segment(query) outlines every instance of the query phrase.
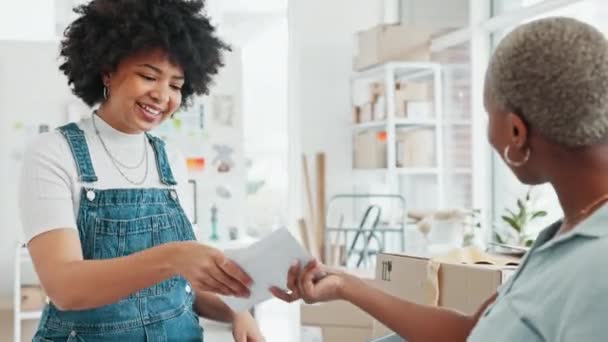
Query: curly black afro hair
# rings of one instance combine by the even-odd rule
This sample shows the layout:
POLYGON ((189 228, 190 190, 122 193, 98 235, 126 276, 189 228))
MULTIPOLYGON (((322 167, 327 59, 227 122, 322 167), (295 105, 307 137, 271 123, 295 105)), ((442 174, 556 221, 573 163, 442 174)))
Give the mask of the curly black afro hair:
POLYGON ((60 56, 63 60, 60 69, 66 76, 74 94, 90 106, 103 101, 103 92, 102 73, 115 70, 122 59, 144 49, 160 48, 166 51, 173 62, 181 66, 185 74, 185 82, 182 88, 182 105, 187 106, 193 94, 207 94, 213 77, 223 65, 222 52, 230 50, 229 46, 217 37, 215 31, 209 20, 202 12, 204 5, 202 0, 94 0, 87 4, 76 7, 74 11, 80 16, 66 28, 61 45, 60 56))

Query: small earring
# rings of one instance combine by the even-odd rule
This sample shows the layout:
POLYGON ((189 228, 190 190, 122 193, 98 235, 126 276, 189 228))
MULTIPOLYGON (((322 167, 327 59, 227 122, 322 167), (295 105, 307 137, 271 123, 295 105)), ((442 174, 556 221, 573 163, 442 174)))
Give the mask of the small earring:
POLYGON ((526 152, 524 158, 520 161, 516 161, 512 160, 509 156, 510 149, 511 145, 507 145, 504 150, 503 155, 504 158, 508 165, 515 167, 520 167, 527 163, 529 161, 530 155, 530 148, 526 149, 526 152))
POLYGON ((103 96, 105 101, 106 100, 107 102, 109 94, 108 87, 104 85, 103 92, 103 96))

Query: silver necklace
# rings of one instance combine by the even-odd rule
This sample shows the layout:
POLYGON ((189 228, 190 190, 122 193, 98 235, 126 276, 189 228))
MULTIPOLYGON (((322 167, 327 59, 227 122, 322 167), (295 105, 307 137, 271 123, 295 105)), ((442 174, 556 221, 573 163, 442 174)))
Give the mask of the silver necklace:
POLYGON ((93 126, 96 134, 104 150, 110 159, 112 163, 122 177, 130 183, 134 185, 140 185, 144 183, 147 179, 148 175, 148 150, 146 142, 146 138, 145 133, 143 137, 144 141, 144 152, 141 160, 137 166, 133 167, 127 166, 112 155, 110 151, 102 138, 100 133, 96 125, 95 120, 96 111, 94 111, 92 117, 93 126), (128 169, 134 169, 139 168, 143 162, 145 166, 144 176, 139 180, 134 180, 130 178, 125 174, 121 168, 121 166, 128 169))
MULTIPOLYGON (((138 169, 142 164, 144 160, 146 151, 146 138, 144 134, 143 144, 144 150, 140 159, 140 160, 136 165, 132 166, 126 164, 114 157, 101 138, 100 139, 104 148, 107 152, 110 158, 112 159, 122 167, 122 168, 134 170, 132 169, 138 169)), ((95 120, 95 115, 99 116, 98 115, 96 110, 94 111, 93 112, 93 117, 92 119, 95 132, 100 137, 100 133, 96 125, 95 120)))

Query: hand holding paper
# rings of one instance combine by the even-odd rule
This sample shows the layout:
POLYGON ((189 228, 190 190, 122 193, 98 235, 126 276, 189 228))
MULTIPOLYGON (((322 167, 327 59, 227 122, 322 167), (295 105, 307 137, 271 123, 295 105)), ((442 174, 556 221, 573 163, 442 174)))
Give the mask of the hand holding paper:
POLYGON ((221 296, 220 297, 233 311, 238 312, 244 311, 249 309, 255 305, 272 297, 269 288, 274 287, 285 288, 289 268, 296 260, 303 266, 313 259, 309 254, 286 229, 282 228, 271 233, 261 240, 246 248, 234 250, 226 250, 225 255, 239 265, 253 280, 253 285, 250 289, 252 295, 248 298, 240 298, 221 296))

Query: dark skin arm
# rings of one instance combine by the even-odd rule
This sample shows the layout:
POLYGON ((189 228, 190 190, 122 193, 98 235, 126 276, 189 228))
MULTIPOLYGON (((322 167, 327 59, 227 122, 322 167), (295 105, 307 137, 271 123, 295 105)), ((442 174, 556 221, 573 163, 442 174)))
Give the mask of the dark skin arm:
POLYGON ((330 271, 323 266, 314 261, 306 266, 303 271, 299 273, 299 265, 290 269, 288 277, 288 287, 291 292, 287 293, 277 288, 271 288, 272 293, 278 298, 288 302, 292 302, 301 298, 307 303, 311 303, 335 300, 346 300, 360 308, 410 342, 423 342, 427 341, 446 342, 465 341, 487 307, 495 301, 497 294, 493 295, 484 302, 473 316, 469 316, 450 309, 416 304, 387 294, 352 275, 330 271), (316 280, 319 274, 326 275, 320 280, 316 280))

